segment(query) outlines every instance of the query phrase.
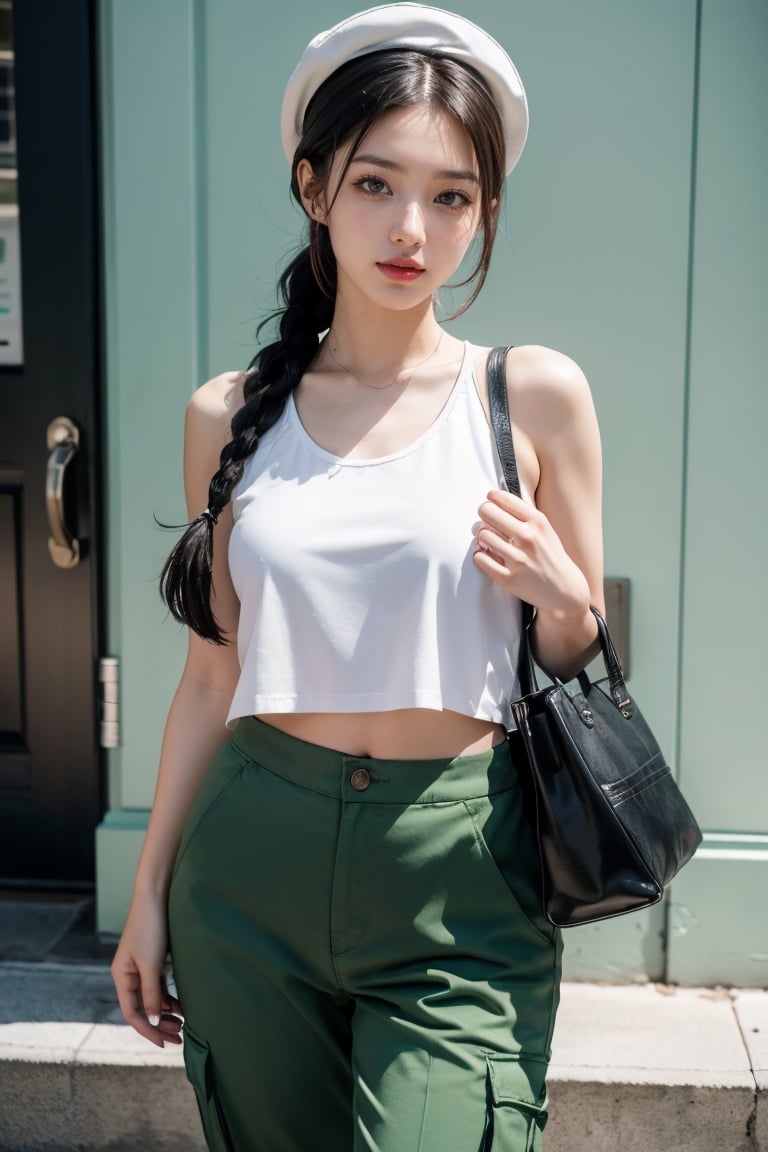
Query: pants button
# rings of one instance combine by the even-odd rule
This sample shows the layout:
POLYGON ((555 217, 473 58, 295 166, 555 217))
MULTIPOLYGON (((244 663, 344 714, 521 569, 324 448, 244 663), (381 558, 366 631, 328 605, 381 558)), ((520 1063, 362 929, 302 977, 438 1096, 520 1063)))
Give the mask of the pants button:
POLYGON ((350 775, 350 783, 352 788, 357 791, 364 791, 370 786, 371 778, 369 771, 364 768, 358 768, 350 775))

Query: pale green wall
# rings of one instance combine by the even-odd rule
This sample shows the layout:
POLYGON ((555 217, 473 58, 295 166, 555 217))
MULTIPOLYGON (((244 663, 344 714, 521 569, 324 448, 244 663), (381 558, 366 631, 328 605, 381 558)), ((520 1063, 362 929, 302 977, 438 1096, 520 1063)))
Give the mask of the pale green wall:
POLYGON ((764 347, 768 300, 768 230, 766 226, 766 190, 768 186, 768 6, 764 0, 739 0, 729 3, 704 2, 703 10, 693 272, 686 503, 680 759, 682 781, 703 826, 710 832, 702 851, 674 885, 671 974, 678 980, 768 985, 768 767, 763 726, 766 710, 761 688, 768 637, 768 518, 764 507, 768 478, 768 372, 764 347))
MULTIPOLYGON (((726 67, 730 100, 749 104, 757 76, 765 9, 758 0, 705 0, 690 398, 686 389, 697 0, 479 0, 463 10, 502 40, 524 76, 532 110, 531 140, 512 180, 491 276, 480 300, 455 327, 476 342, 546 342, 574 356, 590 376, 603 429, 607 573, 632 579, 632 685, 671 759, 677 762, 680 590, 686 556, 682 764, 687 788, 711 831, 768 830, 768 815, 750 804, 756 758, 729 769, 735 795, 727 822, 714 800, 722 763, 694 735, 712 716, 712 696, 702 695, 692 668, 717 685, 710 659, 715 589, 742 594, 745 545, 726 555, 733 528, 696 522, 706 509, 703 469, 724 454, 713 454, 712 436, 726 428, 728 411, 718 407, 728 378, 728 396, 751 389, 763 423, 743 412, 739 434, 755 437, 764 425, 755 374, 729 372, 719 244, 727 241, 732 193, 721 174, 722 149, 736 148, 727 117, 724 135, 717 67, 726 67), (737 30, 754 44, 755 75, 743 70, 737 30), (686 486, 686 428, 694 429, 686 486), (707 576, 694 580, 706 553, 707 576)), ((127 861, 138 845, 137 815, 151 800, 161 726, 183 655, 183 641, 163 612, 154 587, 169 539, 153 527, 153 513, 169 521, 183 516, 179 481, 182 407, 191 388, 212 372, 242 366, 254 352, 255 323, 273 306, 276 274, 297 241, 300 217, 287 201, 287 174, 277 132, 281 90, 300 49, 322 21, 325 27, 357 6, 349 2, 322 5, 322 16, 301 0, 285 0, 278 8, 243 0, 102 0, 109 393, 110 646, 123 662, 123 747, 112 757, 111 811, 99 835, 99 920, 104 931, 118 929, 124 911, 127 861)), ((566 969, 571 976, 630 979, 665 975, 665 914, 663 909, 568 934, 566 969)), ((757 315, 766 308, 759 246, 730 252, 729 289, 737 300, 744 264, 757 315)), ((738 138, 732 183, 765 187, 765 154, 750 148, 745 126, 738 138)), ((721 505, 741 494, 743 439, 733 439, 731 466, 718 471, 721 505)), ((757 356, 759 325, 729 303, 746 335, 742 364, 757 356)), ((694 938, 677 930, 670 941, 670 969, 695 982, 701 970, 695 963, 675 966, 678 946, 694 938)), ((737 208, 747 238, 758 224, 758 197, 737 208)), ((742 627, 734 667, 749 665, 748 640, 755 627, 742 627)), ((713 923, 707 907, 697 906, 698 922, 713 923)))
POLYGON ((195 37, 192 5, 185 0, 110 0, 100 3, 106 344, 108 647, 121 661, 121 747, 108 754, 109 813, 97 832, 97 907, 99 928, 106 933, 120 930, 148 806, 151 802, 163 721, 185 652, 181 631, 168 619, 157 593, 157 581, 171 538, 156 528, 153 517, 175 524, 184 519, 181 471, 183 409, 190 393, 208 372, 200 351, 204 294, 200 292, 199 241, 201 208, 198 200, 195 60, 191 50, 195 37))
POLYGON ((144 808, 151 799, 160 736, 183 646, 180 630, 168 621, 157 591, 157 578, 173 537, 157 529, 153 517, 175 524, 185 519, 181 482, 182 422, 187 397, 205 375, 196 337, 203 308, 199 301, 198 281, 194 62, 189 58, 194 26, 187 0, 121 0, 102 5, 105 253, 107 362, 108 494, 107 539, 109 649, 121 659, 121 719, 123 739, 110 798, 112 808, 144 808))

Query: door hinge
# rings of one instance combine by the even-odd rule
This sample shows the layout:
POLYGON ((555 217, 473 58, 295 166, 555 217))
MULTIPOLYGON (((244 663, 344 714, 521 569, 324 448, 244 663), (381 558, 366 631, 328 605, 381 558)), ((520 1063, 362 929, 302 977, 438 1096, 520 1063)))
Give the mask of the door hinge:
POLYGON ((119 744, 119 714, 118 710, 119 698, 119 660, 115 658, 102 658, 99 662, 99 684, 100 690, 99 709, 100 729, 99 738, 100 748, 117 748, 119 744))

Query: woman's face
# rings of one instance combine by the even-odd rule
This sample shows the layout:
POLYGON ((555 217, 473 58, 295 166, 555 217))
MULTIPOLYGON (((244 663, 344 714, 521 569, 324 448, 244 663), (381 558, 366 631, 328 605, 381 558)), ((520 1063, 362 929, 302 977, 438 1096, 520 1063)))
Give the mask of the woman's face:
POLYGON ((457 271, 480 223, 480 186, 477 162, 469 134, 447 113, 421 108, 396 109, 382 116, 367 133, 342 176, 348 150, 342 147, 334 158, 326 193, 318 199, 315 211, 328 228, 338 270, 338 296, 347 302, 362 298, 386 309, 405 310, 425 304, 457 271))

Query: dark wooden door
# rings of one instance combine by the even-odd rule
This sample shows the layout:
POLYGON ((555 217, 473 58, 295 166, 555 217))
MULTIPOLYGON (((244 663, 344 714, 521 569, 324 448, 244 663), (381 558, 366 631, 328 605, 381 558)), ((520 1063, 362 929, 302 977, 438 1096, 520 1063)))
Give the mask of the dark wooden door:
MULTIPOLYGON (((98 566, 100 478, 99 331, 94 92, 94 5, 87 0, 16 0, 12 12, 23 338, 23 363, 0 366, 0 882, 77 886, 91 883, 94 875, 94 830, 101 814, 96 699, 99 623, 98 566), (79 443, 67 445, 68 428, 79 443)), ((3 20, 8 18, 8 0, 2 0, 3 20)))

